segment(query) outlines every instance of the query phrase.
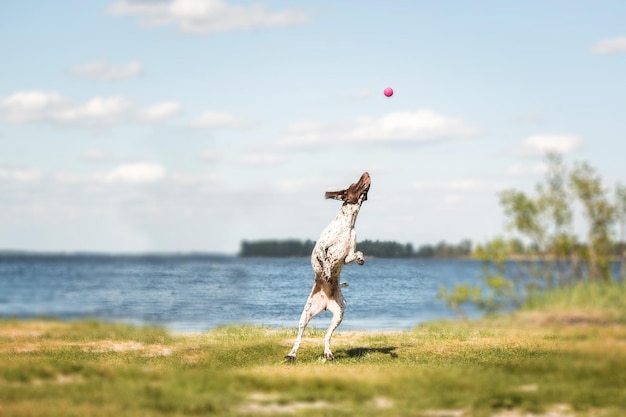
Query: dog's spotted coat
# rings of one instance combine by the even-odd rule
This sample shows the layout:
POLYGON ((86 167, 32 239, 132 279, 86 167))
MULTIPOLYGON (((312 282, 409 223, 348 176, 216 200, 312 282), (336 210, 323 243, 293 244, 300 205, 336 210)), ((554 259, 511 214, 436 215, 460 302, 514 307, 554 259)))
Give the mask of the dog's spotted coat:
POLYGON ((324 339, 325 343, 324 355, 327 360, 334 360, 330 345, 332 334, 342 321, 346 303, 341 291, 340 275, 343 265, 356 261, 361 266, 365 261, 362 253, 356 250, 356 233, 354 228, 357 217, 363 201, 367 200, 367 195, 371 182, 369 174, 364 172, 357 183, 344 190, 326 193, 326 197, 345 201, 335 219, 323 230, 312 252, 311 261, 315 276, 313 288, 308 298, 300 319, 298 334, 292 349, 286 358, 294 361, 305 329, 311 319, 322 311, 327 310, 334 314, 324 339))

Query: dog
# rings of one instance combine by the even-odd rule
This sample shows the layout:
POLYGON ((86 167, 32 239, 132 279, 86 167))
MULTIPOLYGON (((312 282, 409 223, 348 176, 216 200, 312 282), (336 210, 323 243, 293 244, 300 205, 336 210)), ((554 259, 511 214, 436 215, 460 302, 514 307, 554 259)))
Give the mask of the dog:
POLYGON ((340 275, 343 265, 355 262, 360 265, 364 265, 364 257, 362 252, 356 250, 356 240, 355 223, 362 204, 366 200, 371 183, 370 175, 366 172, 361 175, 358 182, 350 185, 347 189, 325 193, 325 199, 343 200, 343 204, 335 219, 323 230, 312 252, 311 262, 315 275, 315 281, 300 318, 298 333, 292 349, 285 358, 290 361, 294 361, 306 327, 311 319, 322 311, 329 310, 333 315, 332 319, 325 336, 324 357, 328 360, 334 359, 330 346, 332 334, 342 321, 346 303, 341 291, 340 275))

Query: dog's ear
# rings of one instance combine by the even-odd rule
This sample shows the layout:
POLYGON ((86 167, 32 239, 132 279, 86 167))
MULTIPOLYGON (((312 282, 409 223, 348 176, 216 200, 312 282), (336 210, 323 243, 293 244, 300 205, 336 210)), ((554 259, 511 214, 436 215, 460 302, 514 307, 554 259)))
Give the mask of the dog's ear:
POLYGON ((339 191, 330 191, 325 193, 325 198, 328 199, 333 199, 345 201, 346 195, 347 190, 341 190, 339 191))

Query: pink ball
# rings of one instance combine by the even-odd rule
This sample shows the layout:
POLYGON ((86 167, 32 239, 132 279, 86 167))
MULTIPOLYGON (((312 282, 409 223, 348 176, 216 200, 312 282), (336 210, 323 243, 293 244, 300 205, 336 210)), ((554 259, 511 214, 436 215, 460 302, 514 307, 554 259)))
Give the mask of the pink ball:
POLYGON ((384 89, 384 95, 387 97, 391 97, 393 94, 393 89, 389 87, 388 87, 384 89))

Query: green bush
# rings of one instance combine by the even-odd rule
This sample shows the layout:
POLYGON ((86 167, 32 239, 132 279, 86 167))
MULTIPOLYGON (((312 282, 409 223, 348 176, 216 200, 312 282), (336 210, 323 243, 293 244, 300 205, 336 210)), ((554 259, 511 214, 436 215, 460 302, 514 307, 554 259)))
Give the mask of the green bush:
POLYGON ((500 201, 508 222, 506 233, 511 236, 496 238, 483 245, 477 245, 473 255, 483 262, 482 282, 476 285, 460 284, 450 290, 444 287, 440 288, 439 297, 451 308, 463 315, 463 305, 472 304, 490 314, 509 308, 520 308, 526 299, 536 299, 541 294, 560 288, 576 287, 580 283, 594 282, 609 285, 626 280, 626 267, 624 246, 626 215, 626 187, 617 183, 613 199, 596 170, 587 163, 576 163, 571 170, 564 164, 561 156, 557 154, 547 154, 548 169, 544 180, 536 185, 534 194, 530 195, 519 190, 505 190, 500 193, 500 201), (580 208, 587 225, 585 236, 581 237, 574 233, 575 208, 580 208), (614 273, 616 262, 620 265, 618 272, 614 273))

